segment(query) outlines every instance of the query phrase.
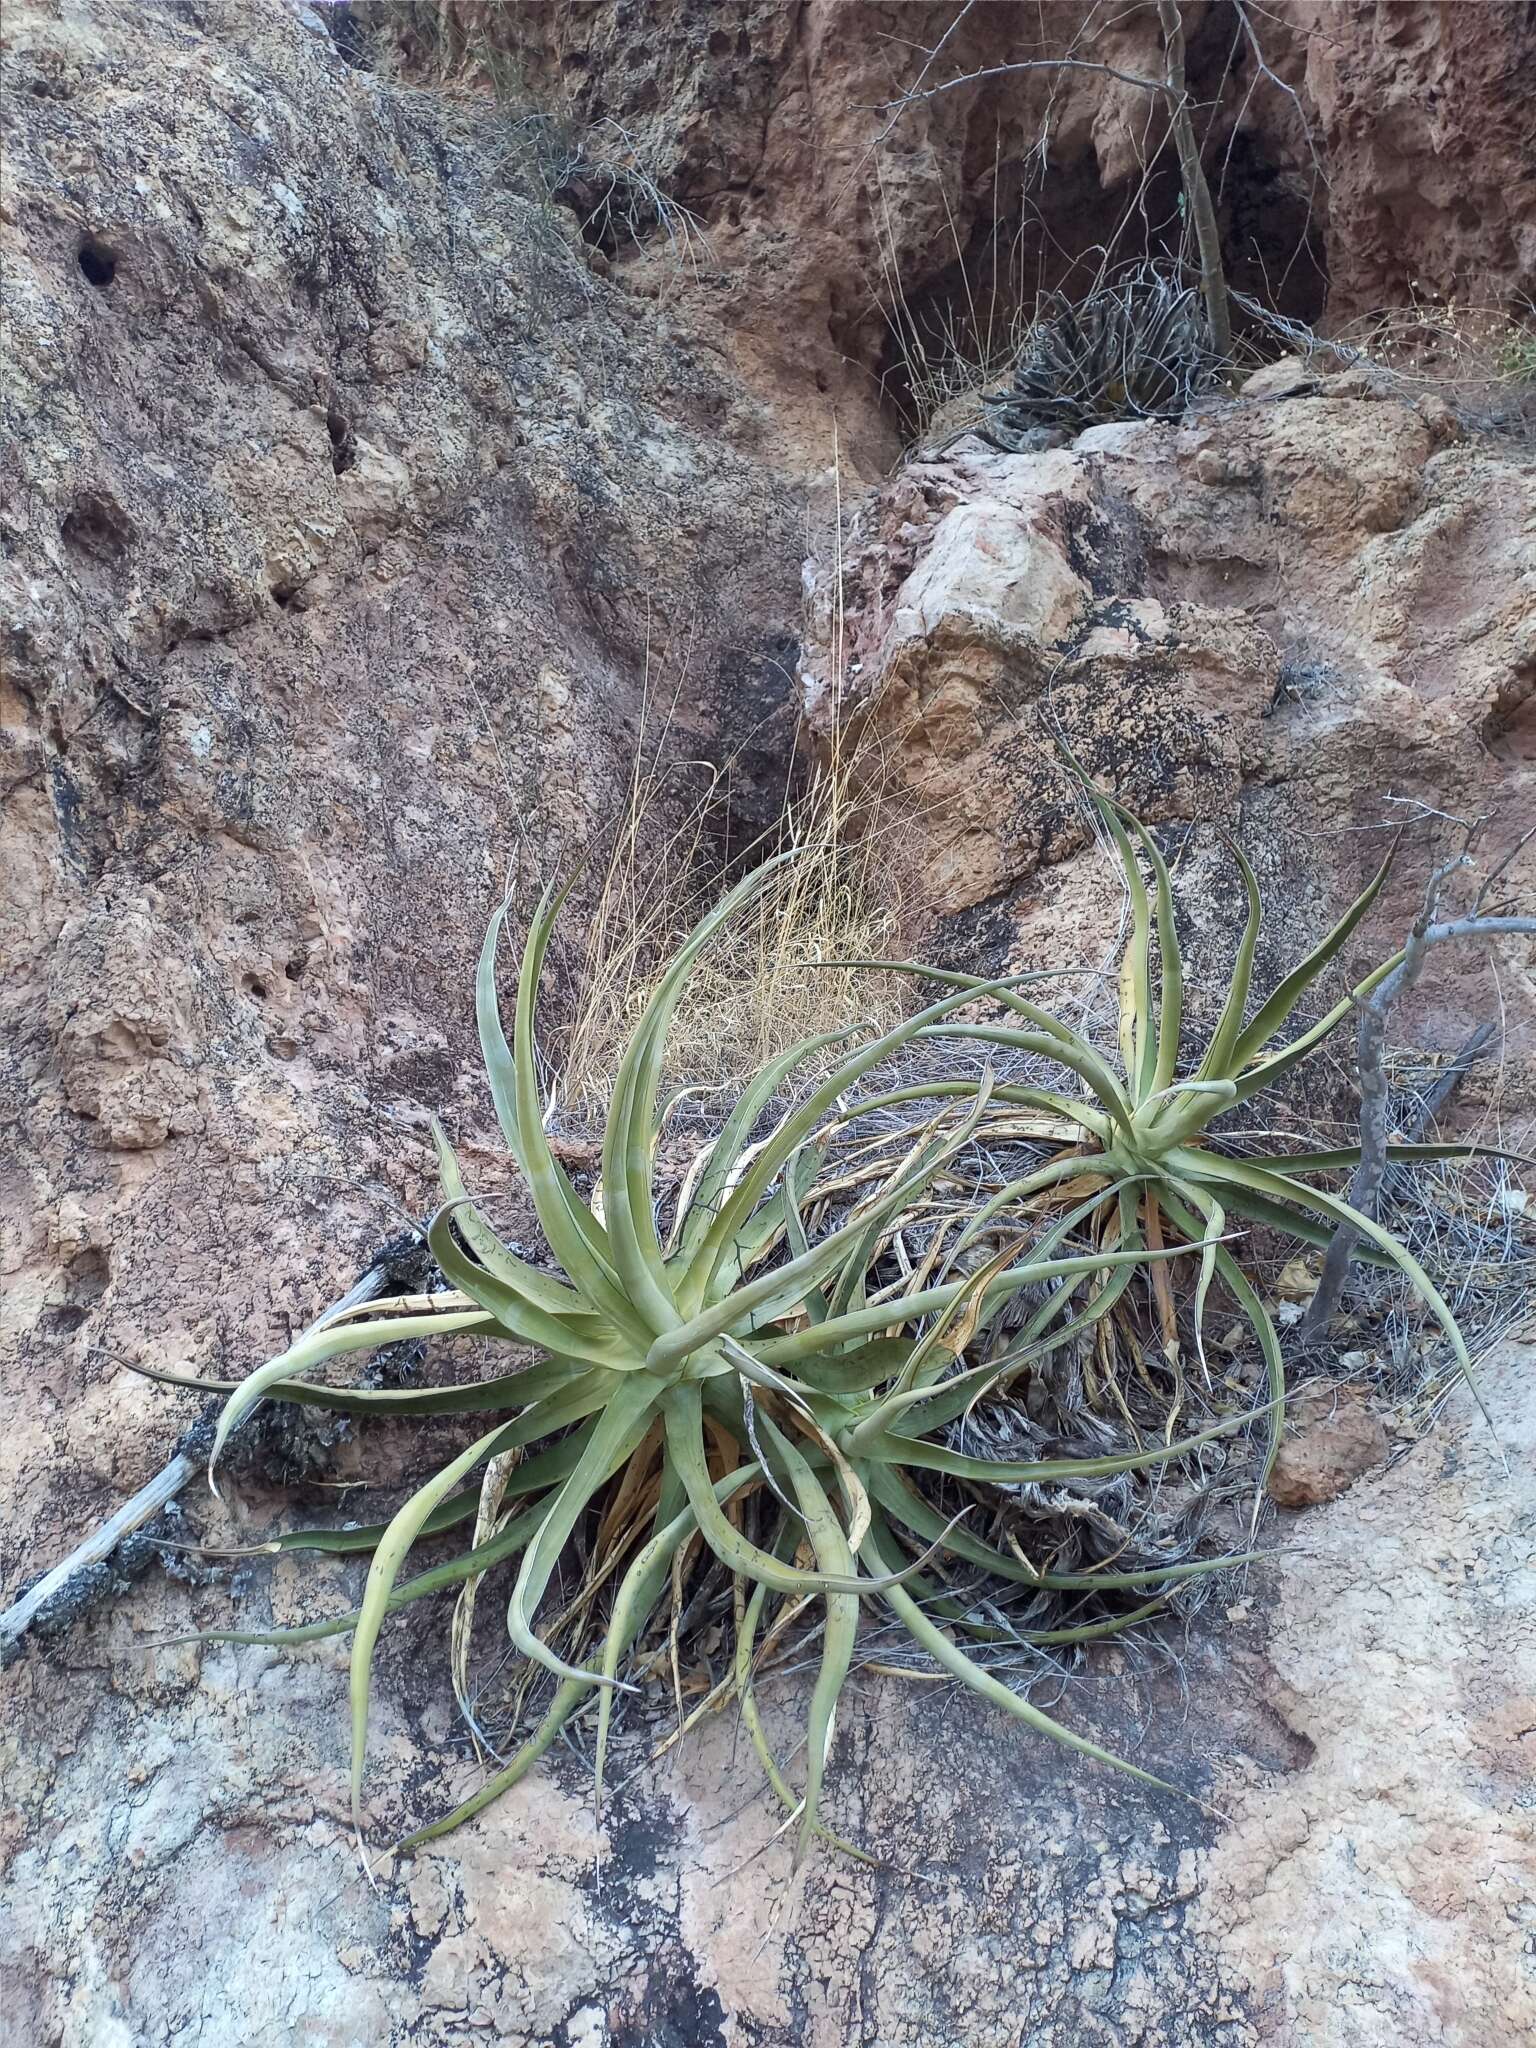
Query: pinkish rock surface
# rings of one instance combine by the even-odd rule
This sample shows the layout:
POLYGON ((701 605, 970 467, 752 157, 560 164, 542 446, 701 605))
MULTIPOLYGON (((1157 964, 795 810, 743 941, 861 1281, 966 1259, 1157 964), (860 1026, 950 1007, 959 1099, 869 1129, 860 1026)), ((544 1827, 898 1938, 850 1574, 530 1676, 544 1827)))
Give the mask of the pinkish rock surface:
MULTIPOLYGON (((0 1581, 7 1599, 160 1466, 197 1404, 121 1370, 122 1358, 240 1373, 316 1312, 432 1184, 425 1115, 444 1112, 477 1167, 498 1161, 467 1014, 471 960, 505 873, 582 849, 615 806, 652 684, 676 691, 679 756, 736 757, 743 822, 759 824, 786 767, 807 533, 823 598, 834 399, 850 500, 896 450, 874 395, 886 352, 881 247, 934 305, 986 213, 997 119, 1052 120, 1064 213, 1092 241, 1136 174, 1138 97, 994 84, 914 108, 878 183, 865 176, 870 118, 958 10, 741 4, 722 51, 719 9, 549 8, 518 17, 530 80, 562 55, 587 119, 633 120, 712 243, 692 280, 656 252, 606 255, 528 178, 485 96, 382 77, 341 54, 332 14, 279 0, 9 0, 0 30, 6 67, 0 729, 0 1581)), ((1481 1372, 1498 1442, 1463 1396, 1424 1442, 1310 1514, 1224 1626, 1068 1677, 1064 1712, 1214 1806, 1126 1791, 933 1685, 862 1674, 840 1726, 830 1816, 880 1867, 817 1857, 799 1877, 738 1729, 719 1717, 652 1764, 671 1706, 659 1693, 620 1741, 620 1797, 596 1824, 584 1757, 561 1755, 471 1827, 369 1885, 348 1838, 345 1649, 164 1645, 186 1628, 308 1619, 356 1597, 350 1568, 260 1558, 207 1585, 154 1572, 26 1652, 0 1679, 0 2041, 23 2048, 223 2048, 229 2041, 400 2048, 843 2048, 1480 2048, 1533 2033, 1536 1376, 1513 1344, 1481 1372)), ((846 554, 856 710, 884 720, 923 835, 910 866, 957 945, 1097 959, 1119 907, 1060 798, 1046 740, 1020 711, 1053 702, 1081 749, 1160 825, 1197 825, 1179 873, 1183 907, 1220 929, 1218 824, 1242 827, 1294 937, 1339 901, 1385 792, 1520 818, 1536 773, 1536 579, 1529 452, 1461 429, 1442 403, 1283 371, 1240 402, 1024 458, 960 449, 878 485, 846 554)), ((1323 135, 1330 181, 1311 196, 1341 309, 1400 294, 1405 272, 1500 299, 1532 284, 1520 9, 1285 4, 1270 53, 1323 135)), ((384 1638, 368 1799, 378 1832, 433 1813, 467 1776, 440 1617, 415 1610, 384 1638)), ((1498 988, 1509 1030, 1505 1107, 1530 1103, 1531 954, 1513 942, 1453 972, 1415 1026, 1440 1044, 1498 988)), ((1286 94, 1258 85, 1266 205, 1296 216, 1303 151, 1286 94)), ((258 1472, 196 1528, 250 1542, 285 1510, 258 1472)), ((329 1481, 399 1473, 413 1449, 384 1429, 333 1447, 329 1481)), ((972 10, 952 50, 961 65, 1021 49, 1009 9, 972 10)), ((1222 72, 1219 9, 1191 22, 1197 76, 1222 72)), ((804 1701, 794 1677, 765 1697, 787 1751, 804 1701)), ((1116 24, 1114 55, 1146 61, 1146 14, 1116 24)), ((1221 84, 1218 137, 1254 80, 1221 84)), ((1068 10, 1025 10, 1049 50, 1068 10)))

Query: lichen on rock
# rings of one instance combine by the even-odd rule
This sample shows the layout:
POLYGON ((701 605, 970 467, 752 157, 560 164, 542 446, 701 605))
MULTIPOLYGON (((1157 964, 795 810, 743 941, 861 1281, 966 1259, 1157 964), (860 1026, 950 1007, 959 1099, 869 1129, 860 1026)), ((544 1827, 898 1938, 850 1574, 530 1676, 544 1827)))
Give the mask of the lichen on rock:
MULTIPOLYGON (((1497 815, 1495 858, 1514 840, 1536 776, 1536 590, 1529 449, 1473 430, 1429 391, 1291 362, 1173 422, 1124 422, 1011 456, 970 441, 905 465, 888 267, 926 315, 958 304, 954 249, 990 246, 999 118, 1045 124, 1057 168, 1038 234, 1093 246, 1140 174, 1141 97, 1095 78, 994 80, 912 106, 873 179, 870 124, 952 23, 956 68, 1060 48, 1082 6, 884 9, 828 0, 476 11, 517 29, 527 89, 622 125, 708 234, 691 271, 659 237, 604 251, 528 167, 490 93, 366 63, 327 8, 278 0, 7 0, 3 196, 8 382, 0 400, 0 1125, 0 1477, 6 1598, 141 1485, 182 1438, 195 1407, 120 1360, 239 1375, 321 1308, 431 1184, 427 1112, 443 1113, 478 1178, 515 1204, 462 990, 509 866, 569 866, 615 814, 650 706, 670 705, 677 762, 731 763, 745 836, 772 822, 801 713, 820 740, 880 739, 914 912, 946 956, 988 970, 1111 959, 1122 904, 1058 773, 1059 737, 1163 835, 1192 935, 1193 1003, 1218 990, 1234 936, 1220 831, 1240 832, 1296 946, 1348 895, 1394 804, 1497 815)), ((801 1879, 724 1717, 651 1763, 645 1723, 624 1737, 620 1796, 597 1824, 582 1758, 561 1756, 474 1825, 371 1886, 347 1837, 344 1659, 165 1639, 255 1615, 279 1627, 353 1602, 354 1569, 239 1557, 206 1584, 149 1569, 4 1674, 0 2029, 51 2048, 243 2041, 732 2048, 1081 2048, 1478 2048, 1533 2032, 1531 1358, 1513 1345, 1480 1372, 1497 1440, 1462 1393, 1437 1431, 1386 1464, 1357 1412, 1346 1461, 1223 1624, 1044 1679, 1081 1723, 1208 1803, 1131 1793, 1016 1739, 944 1687, 870 1671, 846 1701, 833 1823, 879 1861, 815 1860, 801 1879)), ((1366 311, 1416 277, 1506 297, 1533 284, 1517 9, 1278 4, 1261 25, 1277 79, 1228 54, 1217 8, 1191 26, 1192 73, 1224 150, 1250 98, 1228 225, 1303 248, 1295 311, 1366 311), (1305 112, 1329 172, 1309 185, 1305 112)), ((425 1779, 470 1769, 435 1617, 413 1610, 386 1634, 375 1704, 381 1805, 418 1818, 425 1779)), ((1410 1024, 1420 1043, 1449 1047, 1498 989, 1506 1059, 1467 1084, 1472 1109, 1530 1105, 1535 1007, 1528 945, 1447 965, 1410 1024)), ((249 1544, 296 1510, 268 1464, 187 1513, 195 1534, 249 1544)), ((325 1491, 406 1472, 388 1428, 326 1444, 325 1491)), ((795 1672, 763 1688, 770 1729, 790 1744, 801 1704, 795 1672)), ((1152 61, 1150 10, 1109 26, 1111 59, 1152 61)), ((1415 906, 1407 878, 1380 912, 1395 931, 1415 906)))

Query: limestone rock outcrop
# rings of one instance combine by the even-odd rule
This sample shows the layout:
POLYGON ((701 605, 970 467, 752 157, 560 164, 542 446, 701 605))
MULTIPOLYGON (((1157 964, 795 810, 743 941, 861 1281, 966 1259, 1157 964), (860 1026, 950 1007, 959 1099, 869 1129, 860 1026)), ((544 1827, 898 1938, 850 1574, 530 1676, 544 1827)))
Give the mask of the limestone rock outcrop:
MULTIPOLYGON (((1465 433, 1445 403, 1354 370, 1330 376, 1282 362, 1258 373, 1237 397, 1204 403, 1181 424, 1141 422, 1090 429, 1067 448, 1008 456, 969 436, 943 456, 909 463, 862 505, 837 564, 823 558, 813 576, 814 629, 802 673, 808 715, 827 740, 862 734, 911 852, 912 902, 948 948, 987 967, 1061 965, 1063 930, 1083 957, 1114 939, 1119 901, 1065 787, 1060 743, 1153 826, 1186 828, 1165 841, 1184 850, 1176 887, 1193 927, 1239 911, 1213 826, 1241 832, 1257 856, 1270 899, 1285 903, 1292 959, 1308 926, 1321 930, 1404 825, 1404 854, 1372 929, 1392 952, 1453 819, 1488 817, 1479 856, 1491 865, 1515 847, 1536 799, 1536 468, 1524 445, 1465 433)), ((1506 1003, 1506 1107, 1529 1114, 1536 1061, 1536 956, 1527 937, 1492 942, 1492 960, 1442 950, 1413 1030, 1428 1044, 1459 1045, 1470 1017, 1506 1003)), ((1536 853, 1527 845, 1509 870, 1518 891, 1536 880, 1536 853)))

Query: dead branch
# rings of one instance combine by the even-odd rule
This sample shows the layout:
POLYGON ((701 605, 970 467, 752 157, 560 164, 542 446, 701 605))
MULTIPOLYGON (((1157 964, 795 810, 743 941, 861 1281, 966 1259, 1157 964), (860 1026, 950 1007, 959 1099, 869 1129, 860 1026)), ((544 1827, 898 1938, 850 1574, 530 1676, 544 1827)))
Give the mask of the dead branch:
POLYGON ((1067 57, 1012 61, 979 69, 921 90, 914 89, 880 105, 877 112, 895 111, 898 117, 906 108, 968 85, 998 77, 1040 71, 1077 70, 1110 77, 1134 87, 1166 98, 1170 95, 1167 81, 1131 73, 1099 61, 1067 57))
MULTIPOLYGON (((1360 1088, 1360 1158, 1347 1190, 1348 1205, 1366 1219, 1376 1220, 1389 1168, 1389 1093, 1385 1057, 1388 1026, 1395 1005, 1418 981, 1432 947, 1452 941, 1509 934, 1536 935, 1536 917, 1480 914, 1494 886, 1531 835, 1527 833, 1479 888, 1470 914, 1445 920, 1438 915, 1450 879, 1471 864, 1467 850, 1436 867, 1426 885, 1421 907, 1405 942, 1400 962, 1368 998, 1358 1001, 1358 1065, 1360 1088)), ((1362 1234, 1357 1224, 1340 1224, 1329 1244, 1319 1285, 1300 1327, 1303 1340, 1320 1336, 1337 1313, 1352 1258, 1362 1234)), ((1457 1079, 1485 1048, 1493 1028, 1485 1025, 1463 1048, 1451 1070, 1457 1079)), ((1468 830, 1468 846, 1478 830, 1475 825, 1468 830)))
POLYGON ((1159 19, 1164 36, 1168 108, 1199 253, 1202 287, 1213 352, 1222 364, 1230 363, 1232 352, 1230 308, 1215 212, 1192 121, 1186 81, 1184 30, 1178 0, 1158 0, 1159 19))
MULTIPOLYGON (((125 1504, 89 1534, 79 1545, 0 1613, 0 1669, 19 1656, 21 1639, 48 1607, 54 1605, 80 1573, 109 1559, 126 1537, 155 1518, 182 1491, 198 1470, 202 1460, 186 1451, 176 1451, 165 1466, 125 1504)), ((380 1297, 386 1290, 398 1239, 374 1261, 350 1290, 334 1303, 301 1334, 306 1337, 354 1307, 380 1297)), ((240 1436, 252 1421, 255 1409, 233 1431, 231 1441, 240 1436)))

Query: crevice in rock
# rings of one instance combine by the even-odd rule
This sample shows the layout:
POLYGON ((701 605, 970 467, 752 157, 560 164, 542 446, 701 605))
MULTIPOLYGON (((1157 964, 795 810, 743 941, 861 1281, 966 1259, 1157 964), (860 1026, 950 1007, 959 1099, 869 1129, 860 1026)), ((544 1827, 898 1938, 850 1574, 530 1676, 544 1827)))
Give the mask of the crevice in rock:
POLYGON ((326 411, 326 425, 332 451, 332 466, 336 475, 340 476, 353 468, 357 462, 356 437, 350 421, 333 401, 326 411))

